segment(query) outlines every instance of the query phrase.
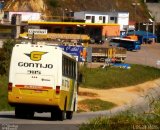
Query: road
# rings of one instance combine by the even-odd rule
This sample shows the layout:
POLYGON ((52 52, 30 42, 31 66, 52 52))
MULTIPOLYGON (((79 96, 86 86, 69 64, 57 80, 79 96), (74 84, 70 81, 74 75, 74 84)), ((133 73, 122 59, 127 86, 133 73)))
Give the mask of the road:
POLYGON ((141 50, 135 51, 127 51, 127 57, 125 61, 126 63, 130 63, 139 64, 151 66, 155 67, 160 68, 160 43, 156 44, 146 44, 141 46, 141 50), (159 61, 159 64, 156 63, 159 61))
MULTIPOLYGON (((50 130, 78 130, 80 125, 81 124, 87 121, 92 118, 102 115, 109 116, 111 116, 118 113, 132 108, 132 111, 139 113, 142 112, 151 110, 150 109, 150 103, 151 101, 159 99, 160 95, 160 80, 154 84, 158 86, 154 88, 156 89, 151 90, 133 101, 131 104, 128 104, 123 106, 117 107, 108 111, 91 112, 83 113, 74 113, 73 119, 72 120, 58 121, 54 121, 50 120, 50 113, 44 113, 42 114, 36 113, 34 118, 32 119, 19 119, 15 118, 14 113, 13 111, 9 112, 0 112, 0 130, 50 130)), ((144 64, 152 66, 159 67, 156 63, 157 63, 157 60, 160 60, 160 44, 158 45, 143 45, 141 50, 137 52, 127 52, 127 57, 126 61, 127 63, 131 63, 144 64)))
MULTIPOLYGON (((151 66, 158 68, 160 68, 160 43, 155 43, 157 44, 147 44, 141 45, 141 50, 135 51, 127 51, 127 56, 125 60, 125 63, 136 64, 146 65, 151 66), (159 62, 159 64, 156 63, 159 62)), ((99 67, 100 66, 105 64, 103 63, 96 63, 92 62, 94 63, 90 63, 89 62, 88 67, 93 68, 99 67)))
POLYGON ((50 120, 50 114, 48 113, 40 114, 36 113, 35 117, 32 119, 16 119, 13 111, 9 112, 0 112, 0 130, 9 130, 12 128, 14 128, 14 130, 27 130, 35 128, 33 129, 36 130, 55 130, 53 129, 62 130, 78 130, 80 125, 81 124, 87 121, 92 118, 103 115, 105 115, 107 116, 115 114, 119 112, 124 111, 129 107, 127 106, 120 106, 122 107, 115 108, 111 110, 107 111, 92 112, 82 113, 75 113, 73 119, 71 120, 58 121, 54 121, 50 120))
MULTIPOLYGON (((96 117, 102 115, 109 115, 110 111, 91 112, 83 113, 74 113, 74 116, 72 120, 57 121, 53 121, 50 119, 50 115, 49 113, 39 114, 37 112, 34 118, 35 119, 16 119, 13 111, 9 112, 0 112, 0 121, 1 127, 0 125, 0 130, 5 128, 8 127, 12 126, 16 129, 14 130, 27 130, 35 128, 33 129, 36 130, 48 130, 52 129, 63 130, 77 130, 79 129, 79 125, 87 121, 88 119, 96 117)), ((116 109, 112 110, 113 112, 114 113, 119 111, 123 111, 126 109, 123 105, 123 107, 115 108, 116 109)))

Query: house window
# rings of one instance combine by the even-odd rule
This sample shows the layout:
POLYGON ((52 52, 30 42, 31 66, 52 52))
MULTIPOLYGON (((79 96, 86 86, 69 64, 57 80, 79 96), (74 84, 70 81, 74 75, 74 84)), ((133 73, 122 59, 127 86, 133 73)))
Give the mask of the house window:
POLYGON ((115 19, 115 17, 110 17, 110 20, 114 21, 115 19))
POLYGON ((115 23, 119 22, 117 21, 117 17, 115 17, 115 23))
POLYGON ((99 16, 99 20, 102 20, 102 16, 99 16))
POLYGON ((117 17, 110 17, 110 21, 115 22, 113 23, 117 23, 117 17))
POLYGON ((7 19, 7 14, 4 14, 4 19, 7 19))
POLYGON ((91 16, 86 16, 86 20, 87 20, 91 19, 91 16))

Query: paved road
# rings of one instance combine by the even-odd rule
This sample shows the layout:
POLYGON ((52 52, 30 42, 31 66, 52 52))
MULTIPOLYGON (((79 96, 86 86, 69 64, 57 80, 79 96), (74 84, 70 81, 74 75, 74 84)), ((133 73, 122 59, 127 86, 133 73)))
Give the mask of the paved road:
POLYGON ((102 115, 108 115, 108 116, 116 113, 121 111, 125 111, 128 107, 129 106, 122 106, 124 107, 120 107, 110 110, 112 111, 105 111, 95 112, 79 113, 75 113, 73 118, 72 120, 58 121, 54 121, 50 120, 50 115, 49 113, 39 114, 37 112, 34 118, 35 119, 16 119, 13 111, 11 112, 0 112, 0 130, 6 128, 4 127, 8 127, 12 126, 15 128, 16 126, 16 129, 15 130, 27 130, 35 128, 33 129, 36 130, 48 130, 52 129, 63 130, 78 130, 80 125, 81 124, 87 121, 92 118, 102 115), (17 128, 18 126, 18 129, 17 128))
POLYGON ((150 44, 152 45, 148 44, 144 45, 141 46, 141 50, 137 51, 133 52, 135 51, 127 51, 127 55, 126 62, 129 63, 140 64, 144 65, 153 66, 159 68, 160 68, 160 43, 156 44, 150 44), (157 63, 159 60, 159 66, 157 63))
MULTIPOLYGON (((126 63, 137 64, 152 66, 158 68, 160 68, 160 43, 155 43, 157 44, 149 44, 141 45, 141 50, 135 51, 127 51, 127 57, 125 61, 126 63), (159 65, 156 63, 159 62, 159 65)), ((101 66, 99 65, 104 65, 104 63, 96 63, 92 62, 94 63, 90 63, 89 62, 88 67, 93 68, 101 66)))

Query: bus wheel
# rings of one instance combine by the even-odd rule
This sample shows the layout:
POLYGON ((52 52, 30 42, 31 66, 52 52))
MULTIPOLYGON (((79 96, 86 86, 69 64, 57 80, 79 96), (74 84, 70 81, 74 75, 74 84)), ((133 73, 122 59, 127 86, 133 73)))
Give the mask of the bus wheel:
POLYGON ((16 107, 15 108, 15 117, 18 118, 25 118, 26 116, 26 112, 23 107, 18 106, 16 107))
POLYGON ((55 120, 59 120, 63 121, 66 117, 66 102, 65 100, 64 109, 65 110, 56 109, 51 112, 51 119, 55 120))
POLYGON ((34 116, 34 111, 30 110, 24 110, 24 107, 15 107, 15 117, 18 118, 25 118, 32 119, 34 116))
POLYGON ((34 117, 34 111, 27 111, 26 114, 26 118, 31 119, 34 117))
POLYGON ((24 116, 23 113, 22 109, 19 107, 15 107, 15 117, 18 118, 22 118, 24 116))
POLYGON ((76 100, 74 98, 74 101, 73 111, 71 111, 67 111, 66 114, 66 119, 72 119, 73 115, 73 113, 74 110, 75 111, 76 100))
POLYGON ((51 119, 54 120, 58 120, 57 115, 58 117, 57 112, 58 111, 52 111, 51 114, 51 119))
POLYGON ((67 111, 66 114, 66 119, 72 119, 73 115, 73 111, 67 111))
POLYGON ((65 111, 59 110, 58 109, 56 110, 51 112, 51 119, 55 120, 59 120, 63 121, 65 118, 65 114, 66 116, 65 111))
POLYGON ((58 115, 58 119, 61 121, 65 120, 66 114, 66 112, 61 110, 59 110, 58 115))

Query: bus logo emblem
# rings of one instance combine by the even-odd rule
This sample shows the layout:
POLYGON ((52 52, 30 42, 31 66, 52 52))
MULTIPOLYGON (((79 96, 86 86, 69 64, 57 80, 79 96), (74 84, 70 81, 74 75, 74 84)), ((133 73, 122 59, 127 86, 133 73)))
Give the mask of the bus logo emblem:
POLYGON ((46 54, 47 52, 33 51, 29 54, 24 54, 27 55, 29 57, 30 57, 31 60, 36 61, 40 61, 42 57, 42 55, 46 54))

